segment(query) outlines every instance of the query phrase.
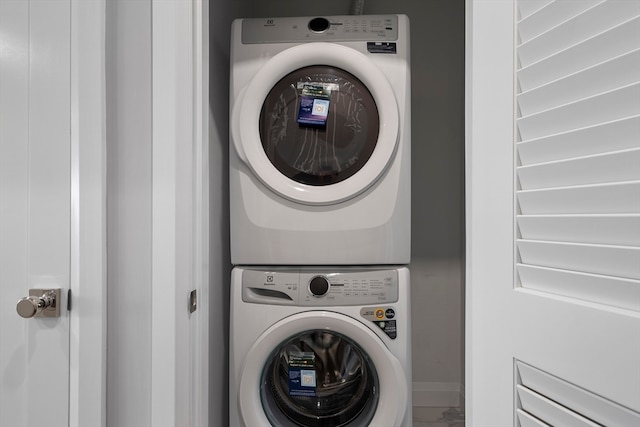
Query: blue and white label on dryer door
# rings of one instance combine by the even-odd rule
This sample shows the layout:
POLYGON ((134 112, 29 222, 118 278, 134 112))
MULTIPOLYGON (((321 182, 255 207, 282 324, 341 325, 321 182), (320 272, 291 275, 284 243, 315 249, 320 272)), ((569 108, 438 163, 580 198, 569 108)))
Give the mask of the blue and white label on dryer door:
POLYGON ((300 102, 297 121, 299 124, 317 126, 323 127, 326 126, 329 109, 331 92, 331 88, 320 83, 314 84, 303 84, 302 91, 300 98, 300 102))
POLYGON ((315 358, 315 353, 311 352, 288 352, 289 360, 289 396, 295 396, 316 397, 316 383, 315 358))

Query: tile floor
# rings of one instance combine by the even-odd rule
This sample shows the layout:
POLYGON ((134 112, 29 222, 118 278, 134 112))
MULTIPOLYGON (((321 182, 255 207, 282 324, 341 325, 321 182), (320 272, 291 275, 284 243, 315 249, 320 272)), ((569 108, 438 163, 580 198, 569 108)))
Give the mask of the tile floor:
POLYGON ((464 414, 459 408, 417 407, 413 406, 413 427, 465 427, 464 414))

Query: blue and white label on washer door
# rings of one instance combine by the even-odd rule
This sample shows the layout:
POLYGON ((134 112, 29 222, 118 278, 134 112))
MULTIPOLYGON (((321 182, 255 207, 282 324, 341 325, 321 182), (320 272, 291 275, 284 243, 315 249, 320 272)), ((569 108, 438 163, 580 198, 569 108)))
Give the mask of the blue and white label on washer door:
POLYGON ((315 358, 315 353, 311 352, 289 352, 289 396, 295 396, 316 397, 316 383, 315 358))

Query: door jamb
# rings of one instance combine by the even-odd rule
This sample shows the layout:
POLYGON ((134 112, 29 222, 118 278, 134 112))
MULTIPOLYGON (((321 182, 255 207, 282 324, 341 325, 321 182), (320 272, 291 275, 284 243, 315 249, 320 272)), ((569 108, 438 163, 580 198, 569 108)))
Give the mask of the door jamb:
POLYGON ((209 245, 208 128, 208 15, 206 3, 201 0, 183 1, 152 0, 152 295, 151 402, 152 426, 194 425, 208 426, 209 370, 208 249, 209 245), (189 294, 196 289, 198 303, 196 311, 189 313, 189 294))
POLYGON ((70 287, 73 308, 70 312, 70 367, 69 426, 106 426, 106 177, 105 64, 105 0, 86 2, 79 0, 71 0, 71 201, 71 261, 70 287))

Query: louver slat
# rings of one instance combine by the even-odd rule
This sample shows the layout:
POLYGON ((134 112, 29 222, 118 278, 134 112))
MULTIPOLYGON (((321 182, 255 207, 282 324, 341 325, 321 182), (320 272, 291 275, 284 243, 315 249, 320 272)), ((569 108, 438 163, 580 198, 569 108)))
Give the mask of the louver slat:
POLYGON ((640 148, 579 158, 539 164, 521 167, 516 170, 521 186, 523 190, 593 184, 640 180, 640 148))
POLYGON ((535 240, 558 241, 586 244, 596 242, 607 245, 634 246, 640 246, 640 214, 631 214, 627 215, 523 215, 518 217, 518 225, 520 234, 524 240, 535 240))
POLYGON ((520 427, 551 427, 550 425, 545 423, 529 414, 521 409, 517 409, 516 413, 519 424, 520 422, 520 427))
POLYGON ((640 212, 640 181, 609 184, 582 186, 535 190, 518 191, 517 197, 522 215, 545 214, 635 214, 640 212))
POLYGON ((549 267, 595 274, 640 280, 640 248, 627 246, 622 246, 587 244, 577 244, 571 243, 518 240, 519 255, 523 264, 549 267))
POLYGON ((589 301, 594 301, 614 307, 636 311, 640 311, 640 281, 637 280, 579 272, 521 264, 517 264, 516 268, 521 281, 527 284, 526 288, 553 294, 559 294, 580 300, 589 301))
POLYGON ((640 140, 640 116, 633 116, 593 126, 557 134, 546 137, 521 142, 516 145, 521 165, 527 165, 590 155, 611 151, 618 151, 637 147, 640 140))

